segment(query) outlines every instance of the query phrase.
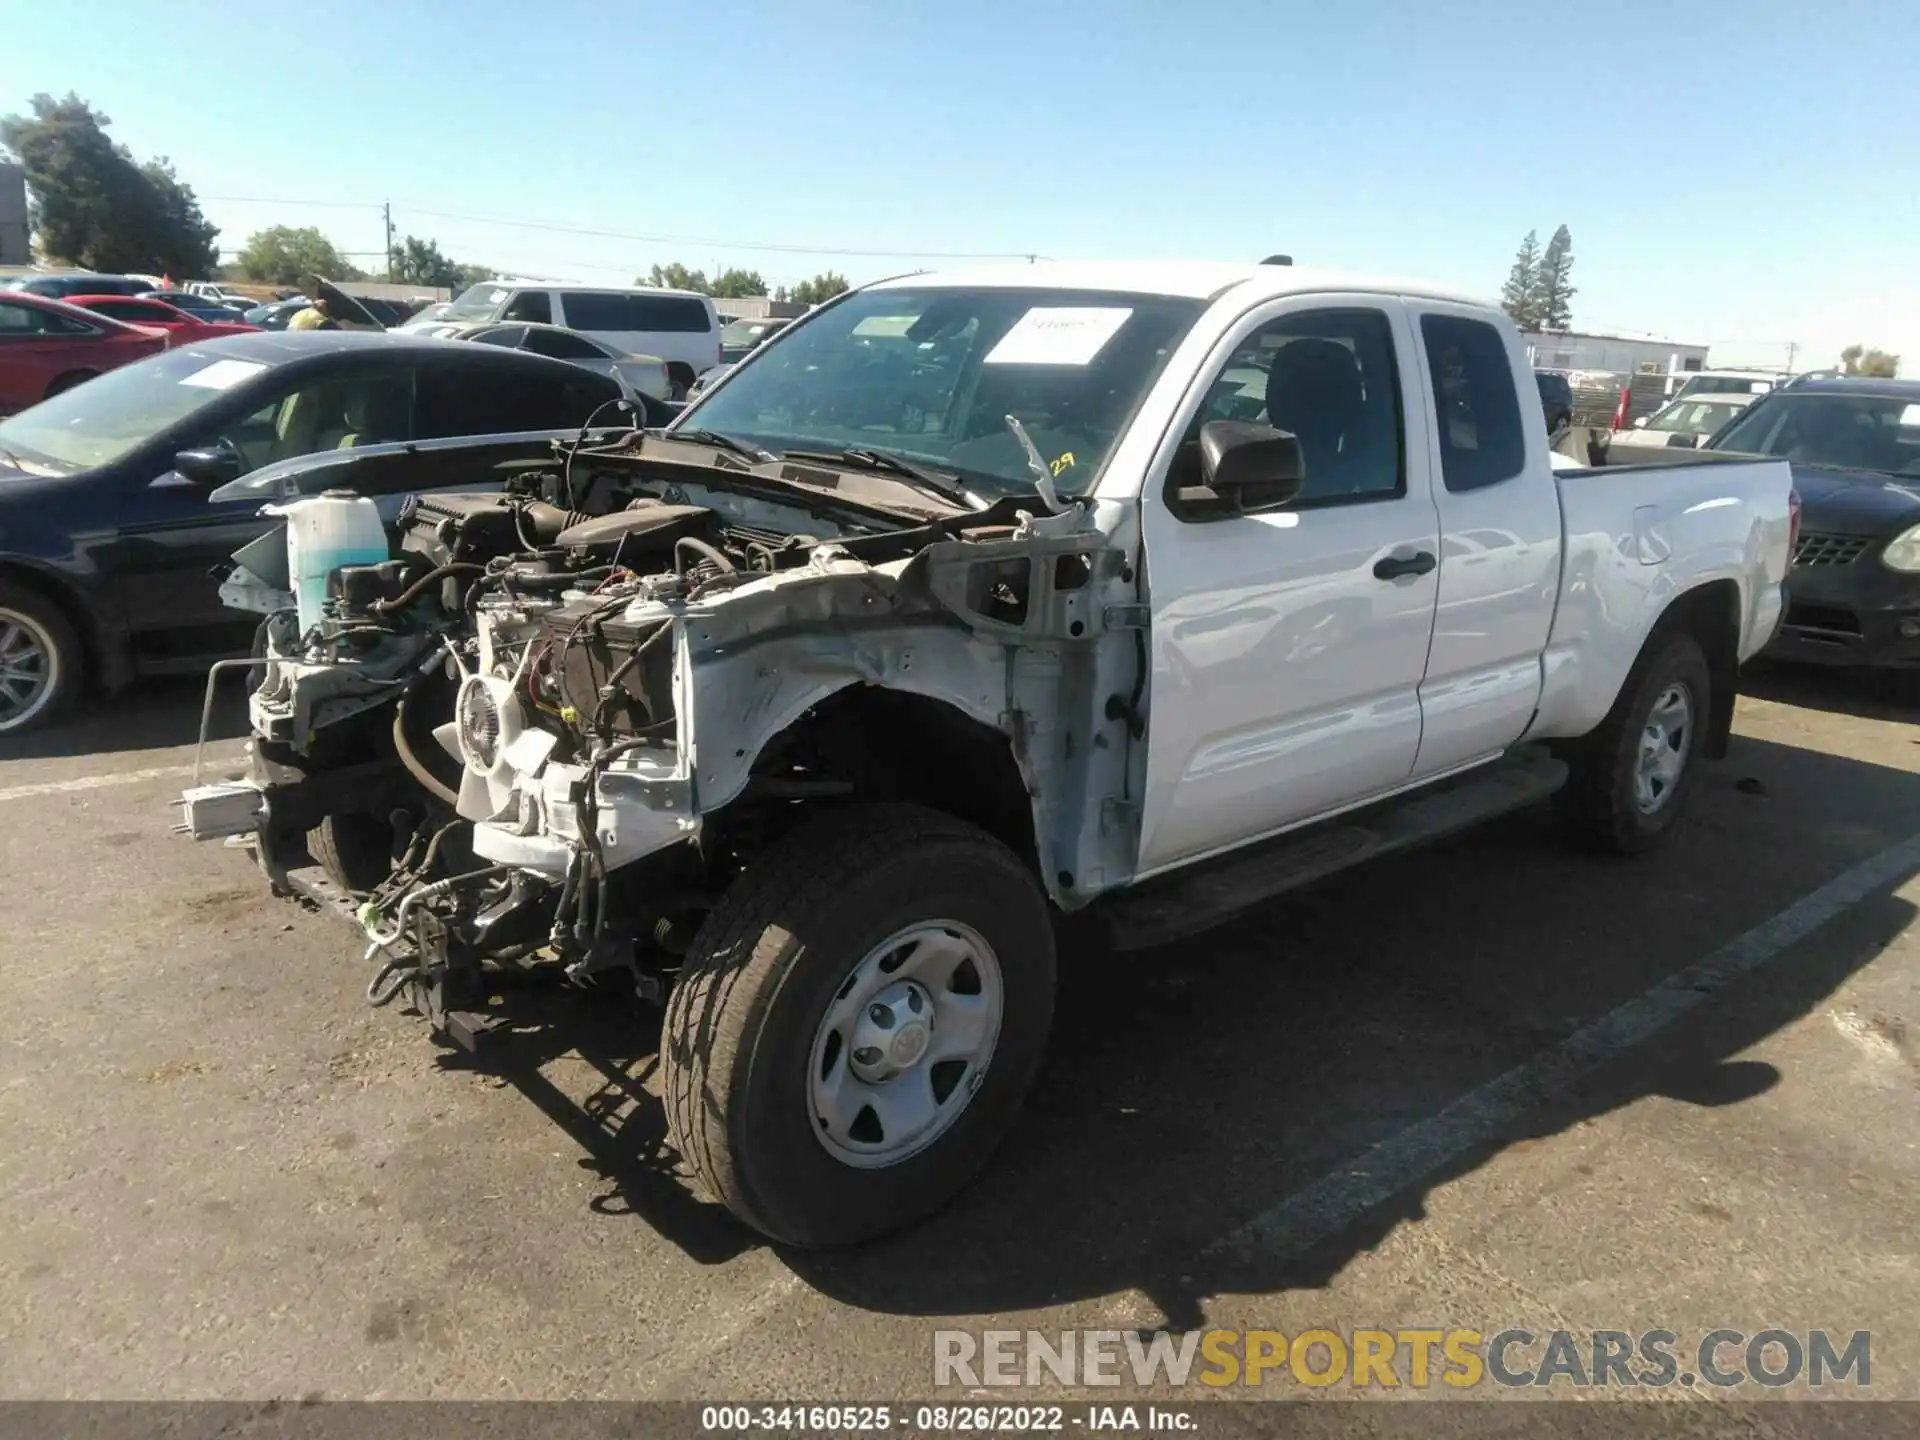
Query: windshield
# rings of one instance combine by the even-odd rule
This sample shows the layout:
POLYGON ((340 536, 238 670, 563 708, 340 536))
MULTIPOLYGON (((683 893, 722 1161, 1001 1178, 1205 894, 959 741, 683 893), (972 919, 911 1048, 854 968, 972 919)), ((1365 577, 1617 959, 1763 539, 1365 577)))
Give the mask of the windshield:
POLYGON ((1735 412, 1738 406, 1724 402, 1697 400, 1673 403, 1652 417, 1645 428, 1649 430, 1694 435, 1709 434, 1727 421, 1735 412))
POLYGON ((1756 401, 1740 418, 1715 437, 1710 449, 1782 458, 1801 463, 1920 476, 1920 399, 1892 396, 1783 391, 1756 401))
POLYGON ((1764 394, 1773 388, 1773 382, 1766 379, 1730 376, 1697 376, 1686 381, 1675 394, 1676 400, 1704 394, 1730 394, 1753 395, 1764 394))
POLYGON ((229 358, 210 360, 204 351, 177 350, 125 365, 60 393, 0 423, 0 448, 33 464, 75 470, 111 463, 157 434, 220 400, 223 394, 269 368, 257 362, 229 358))
POLYGON ((470 287, 454 300, 444 313, 450 318, 471 319, 492 319, 499 309, 514 293, 513 287, 493 282, 484 282, 470 287))
POLYGON ((763 319, 742 319, 730 322, 723 327, 720 338, 723 346, 732 347, 749 347, 767 334, 771 327, 771 322, 763 319))
POLYGON ((771 451, 868 449, 951 470, 974 488, 995 493, 1030 493, 1035 489, 1024 450, 1005 422, 1009 414, 1021 420, 1064 493, 1082 493, 1095 481, 1115 440, 1204 306, 1197 300, 1130 294, 1032 289, 925 288, 868 291, 853 295, 793 327, 688 412, 687 428, 711 430, 771 451))

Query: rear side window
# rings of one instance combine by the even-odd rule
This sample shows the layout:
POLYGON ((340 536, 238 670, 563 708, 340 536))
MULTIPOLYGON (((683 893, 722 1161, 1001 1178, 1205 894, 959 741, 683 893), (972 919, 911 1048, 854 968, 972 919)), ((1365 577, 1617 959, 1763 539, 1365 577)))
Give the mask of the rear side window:
POLYGON ((1443 482, 1450 492, 1466 492, 1499 483, 1522 473, 1525 461, 1525 435, 1510 362, 1500 331, 1488 323, 1451 316, 1429 315, 1421 317, 1422 335, 1436 396, 1443 482))
POLYGON ((601 347, 583 336, 560 330, 529 331, 523 347, 535 353, 562 360, 598 360, 607 358, 601 347))
POLYGON ((696 298, 670 295, 649 295, 582 291, 562 295, 567 327, 590 332, 634 332, 707 333, 715 327, 706 305, 696 298))
POLYGON ((475 364, 471 362, 422 366, 419 381, 419 437, 427 439, 481 434, 566 429, 580 426, 597 405, 620 397, 619 385, 609 378, 575 368, 561 368, 536 361, 520 364, 475 364))

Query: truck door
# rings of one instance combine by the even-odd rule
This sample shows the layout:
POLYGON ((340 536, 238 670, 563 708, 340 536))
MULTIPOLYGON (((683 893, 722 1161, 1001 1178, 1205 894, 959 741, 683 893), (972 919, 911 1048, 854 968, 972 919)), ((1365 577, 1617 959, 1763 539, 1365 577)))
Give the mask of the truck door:
POLYGON ((1244 843, 1394 789, 1408 781, 1421 741, 1419 697, 1436 604, 1439 540, 1413 335, 1400 302, 1382 296, 1314 296, 1272 301, 1242 319, 1215 350, 1200 386, 1189 394, 1142 496, 1142 518, 1152 637, 1148 778, 1142 813, 1140 870, 1145 873, 1244 843), (1197 480, 1199 427, 1220 417, 1265 422, 1297 435, 1306 465, 1298 499, 1278 512, 1210 521, 1184 521, 1167 502, 1172 489, 1197 480))
POLYGON ((1534 714, 1542 686, 1541 659, 1553 618, 1561 563, 1561 518, 1558 491, 1548 456, 1548 439, 1532 387, 1521 390, 1527 370, 1520 344, 1471 307, 1411 299, 1407 302, 1423 373, 1421 408, 1438 422, 1428 426, 1429 469, 1442 530, 1436 623, 1420 695, 1423 729, 1415 776, 1427 776, 1497 755, 1521 736, 1534 714))

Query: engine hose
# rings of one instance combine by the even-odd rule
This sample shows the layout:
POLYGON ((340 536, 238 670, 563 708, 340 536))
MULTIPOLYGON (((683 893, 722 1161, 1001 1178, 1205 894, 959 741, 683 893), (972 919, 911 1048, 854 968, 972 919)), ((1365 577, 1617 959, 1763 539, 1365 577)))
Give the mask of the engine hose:
POLYGON ((689 568, 684 561, 683 550, 689 550, 715 564, 724 572, 731 572, 737 568, 733 561, 715 546, 691 536, 686 536, 674 541, 674 556, 676 573, 683 577, 687 574, 689 568))
POLYGON ((556 949, 560 948, 569 929, 574 905, 578 892, 579 874, 585 863, 584 852, 575 852, 566 870, 561 891, 556 904, 550 936, 550 942, 556 949))
POLYGON ((453 562, 435 568, 417 579, 396 597, 390 600, 375 601, 368 609, 386 614, 403 609, 433 584, 455 575, 466 574, 481 576, 486 573, 484 566, 465 562, 453 562))
POLYGON ((402 763, 412 776, 431 794, 457 809, 459 795, 433 775, 415 753, 406 734, 406 695, 396 702, 392 732, 396 751, 402 763))

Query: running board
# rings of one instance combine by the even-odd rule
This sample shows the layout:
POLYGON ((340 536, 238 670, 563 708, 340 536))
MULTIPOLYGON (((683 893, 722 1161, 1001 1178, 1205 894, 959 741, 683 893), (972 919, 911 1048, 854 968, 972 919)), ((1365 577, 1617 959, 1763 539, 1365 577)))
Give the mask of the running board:
POLYGON ((1145 949, 1184 939, 1235 918, 1250 907, 1364 861, 1424 843, 1548 798, 1566 783, 1568 767, 1539 748, 1527 747, 1451 781, 1423 788, 1308 829, 1191 867, 1120 893, 1103 904, 1115 950, 1145 949))

